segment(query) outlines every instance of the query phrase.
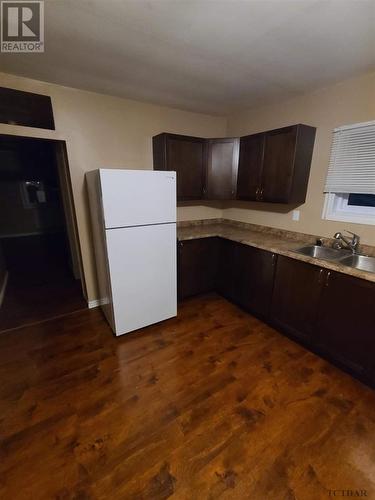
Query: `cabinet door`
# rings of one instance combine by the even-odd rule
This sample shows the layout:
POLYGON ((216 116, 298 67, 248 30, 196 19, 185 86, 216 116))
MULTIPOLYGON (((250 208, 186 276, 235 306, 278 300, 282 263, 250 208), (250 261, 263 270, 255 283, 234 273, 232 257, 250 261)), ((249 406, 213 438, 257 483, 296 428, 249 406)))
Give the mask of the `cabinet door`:
POLYGON ((203 196, 206 140, 201 138, 163 133, 153 137, 153 165, 155 170, 171 170, 177 172, 177 200, 187 200, 202 199, 203 196))
POLYGON ((226 298, 235 301, 235 267, 237 247, 238 244, 229 240, 219 238, 219 261, 217 279, 217 291, 226 298))
POLYGON ((178 244, 178 294, 180 299, 215 290, 218 261, 218 238, 202 238, 200 239, 181 241, 178 244))
POLYGON ((313 340, 316 330, 316 324, 319 302, 325 276, 325 270, 309 264, 282 256, 278 256, 276 269, 271 311, 271 318, 274 323, 282 329, 292 335, 305 340, 313 340))
POLYGON ((167 140, 167 160, 168 170, 173 170, 177 172, 177 200, 201 199, 203 195, 204 169, 204 161, 205 141, 202 139, 168 135, 167 140))
POLYGON ((260 195, 261 182, 264 145, 264 140, 265 136, 263 133, 246 136, 240 139, 240 148, 237 187, 237 198, 244 200, 257 200, 260 195))
POLYGON ((236 271, 236 276, 235 291, 237 303, 250 312, 263 317, 268 317, 272 294, 276 255, 269 252, 257 249, 243 244, 238 246, 235 263, 236 271))
POLYGON ((226 138, 222 139, 210 139, 207 143, 207 162, 206 189, 205 198, 214 200, 227 199, 231 199, 235 198, 236 190, 238 165, 239 139, 233 138, 226 138))
POLYGON ((294 164, 296 141, 297 127, 293 126, 268 132, 265 135, 264 162, 263 161, 262 183, 261 200, 268 202, 288 203, 290 198, 294 172, 294 164))
POLYGON ((368 374, 374 378, 375 356, 375 317, 374 313, 375 295, 375 284, 370 282, 339 273, 331 272, 326 280, 319 311, 317 332, 319 344, 332 356, 357 374, 368 374))
POLYGON ((9 88, 0 87, 0 123, 55 130, 55 126, 51 99, 49 96, 27 92, 9 88))

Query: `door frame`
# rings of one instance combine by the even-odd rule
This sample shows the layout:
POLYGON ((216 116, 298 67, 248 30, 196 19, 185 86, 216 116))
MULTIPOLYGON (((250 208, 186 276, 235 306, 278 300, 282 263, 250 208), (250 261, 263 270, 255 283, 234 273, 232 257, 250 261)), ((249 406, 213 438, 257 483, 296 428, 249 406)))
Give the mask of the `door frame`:
POLYGON ((62 207, 70 252, 72 260, 73 272, 76 279, 80 278, 83 296, 87 302, 87 291, 85 278, 83 268, 82 253, 77 223, 76 210, 73 193, 67 150, 66 141, 62 140, 12 134, 6 134, 0 133, 0 145, 2 140, 15 140, 27 142, 34 141, 51 143, 55 145, 55 149, 59 183, 62 196, 62 207))

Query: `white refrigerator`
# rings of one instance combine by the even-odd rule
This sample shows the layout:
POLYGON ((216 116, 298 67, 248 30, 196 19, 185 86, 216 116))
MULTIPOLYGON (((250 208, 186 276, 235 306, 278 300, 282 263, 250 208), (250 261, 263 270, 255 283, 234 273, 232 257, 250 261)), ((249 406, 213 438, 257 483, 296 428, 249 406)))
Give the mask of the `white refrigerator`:
POLYGON ((100 304, 108 321, 116 335, 121 335, 175 316, 177 312, 176 255, 176 173, 171 171, 100 169, 86 173, 86 177, 89 197, 97 273, 100 295, 100 304))

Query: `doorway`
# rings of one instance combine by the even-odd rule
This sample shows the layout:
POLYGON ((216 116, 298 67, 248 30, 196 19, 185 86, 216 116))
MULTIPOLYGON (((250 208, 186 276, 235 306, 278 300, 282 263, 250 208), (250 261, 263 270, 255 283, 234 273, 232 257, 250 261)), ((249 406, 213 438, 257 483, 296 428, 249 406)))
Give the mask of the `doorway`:
POLYGON ((70 181, 65 142, 6 135, 0 135, 0 331, 35 323, 88 307, 84 297, 84 286, 81 257, 70 181))

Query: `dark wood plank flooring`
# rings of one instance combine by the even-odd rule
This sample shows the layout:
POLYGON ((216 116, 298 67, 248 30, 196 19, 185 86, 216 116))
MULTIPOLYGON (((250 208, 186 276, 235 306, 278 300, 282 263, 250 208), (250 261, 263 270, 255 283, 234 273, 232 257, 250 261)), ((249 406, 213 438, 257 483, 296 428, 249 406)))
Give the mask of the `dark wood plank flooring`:
POLYGON ((49 271, 48 275, 28 276, 24 274, 14 273, 10 272, 3 303, 0 308, 0 333, 5 330, 11 329, 56 317, 87 308, 87 303, 84 298, 82 292, 82 288, 80 280, 76 280, 72 275, 64 270, 54 269, 49 271))
POLYGON ((375 392, 216 295, 187 300, 179 306, 179 317, 120 338, 113 337, 99 309, 71 314, 65 317, 0 335, 0 498, 5 499, 208 499, 293 499, 312 500, 329 498, 329 489, 366 490, 368 499, 375 496, 375 392))
POLYGON ((4 300, 0 308, 0 331, 19 327, 87 308, 87 303, 83 296, 81 281, 75 279, 69 265, 69 258, 67 253, 66 238, 64 233, 54 233, 22 237, 8 238, 0 240, 0 244, 4 252, 9 278, 5 293, 4 300))

